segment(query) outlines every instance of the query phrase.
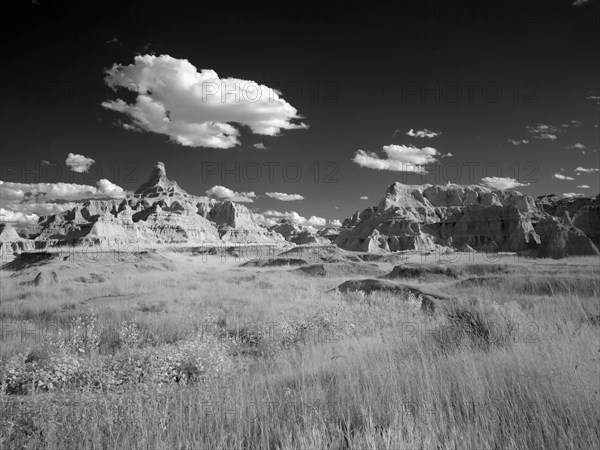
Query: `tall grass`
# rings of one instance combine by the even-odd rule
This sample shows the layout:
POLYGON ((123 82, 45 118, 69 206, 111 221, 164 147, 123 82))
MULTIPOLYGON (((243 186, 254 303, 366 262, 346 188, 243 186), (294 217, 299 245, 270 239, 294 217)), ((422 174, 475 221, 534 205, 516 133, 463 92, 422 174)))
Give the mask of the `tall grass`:
MULTIPOLYGON (((196 281, 198 289, 174 289, 169 279, 146 284, 159 293, 146 299, 125 298, 122 304, 85 305, 107 322, 133 318, 147 334, 155 336, 152 345, 166 345, 193 334, 198 321, 213 313, 222 329, 245 337, 241 347, 255 349, 272 343, 236 328, 238 323, 288 319, 320 334, 334 325, 336 333, 319 335, 333 339, 297 339, 290 343, 277 336, 270 352, 238 352, 231 356, 243 362, 226 378, 185 385, 130 384, 117 391, 82 390, 42 393, 25 396, 0 396, 2 445, 7 448, 221 448, 225 449, 286 448, 308 449, 521 448, 596 448, 600 445, 599 326, 591 319, 600 313, 594 282, 586 284, 544 277, 540 269, 527 289, 523 280, 507 276, 502 283, 449 284, 443 288, 457 300, 439 305, 434 316, 423 316, 415 303, 390 295, 324 294, 340 280, 325 280, 253 271, 205 274, 196 281)), ((0 313, 16 318, 39 301, 33 293, 31 299, 14 299, 0 308, 0 313)), ((68 317, 73 311, 58 309, 43 314, 68 317)), ((59 301, 60 294, 53 293, 50 303, 59 301)), ((33 320, 47 317, 33 314, 33 320)), ((12 351, 23 350, 16 343, 12 351)))

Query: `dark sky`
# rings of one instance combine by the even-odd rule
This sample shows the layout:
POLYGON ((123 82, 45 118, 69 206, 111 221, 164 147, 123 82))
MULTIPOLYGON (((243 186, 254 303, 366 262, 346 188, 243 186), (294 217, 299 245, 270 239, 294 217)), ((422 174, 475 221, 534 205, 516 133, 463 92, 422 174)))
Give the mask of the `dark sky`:
POLYGON ((571 1, 404 1, 394 5, 367 1, 358 6, 334 1, 319 5, 302 2, 276 1, 253 6, 228 2, 53 2, 40 0, 2 3, 4 12, 1 116, 2 180, 20 182, 66 181, 91 184, 104 177, 128 190, 138 187, 156 160, 165 162, 169 176, 189 192, 198 195, 217 184, 239 191, 254 191, 259 197, 250 207, 340 219, 379 200, 387 185, 397 180, 412 184, 480 183, 483 176, 511 177, 530 185, 517 188, 527 194, 578 192, 595 195, 599 190, 598 173, 576 175, 575 167, 598 168, 598 101, 585 98, 599 95, 599 2, 592 0, 578 7, 571 1), (162 134, 128 131, 118 124, 127 120, 126 116, 103 108, 100 102, 129 96, 109 89, 104 82, 104 70, 115 64, 132 64, 135 55, 149 53, 187 60, 198 69, 212 69, 221 76, 252 80, 280 90, 284 99, 296 108, 310 129, 284 131, 277 137, 257 135, 242 127, 241 145, 231 149, 192 148, 175 144, 162 134), (358 149, 381 154, 382 146, 391 144, 435 147, 442 154, 453 153, 424 175, 374 170, 351 161, 358 149), (63 164, 69 151, 93 158, 97 164, 87 175, 69 172, 63 164), (525 127, 542 123, 558 127, 555 140, 535 138, 525 127), (286 203, 259 196, 269 191, 302 194, 306 200, 286 203), (40 170, 41 159, 58 163, 64 168, 58 178, 40 170), (433 139, 413 138, 405 134, 410 129, 442 132, 433 139), (204 174, 208 163, 232 170, 228 173, 204 174), (271 180, 265 164, 277 162, 271 180), (554 173, 564 173, 574 181, 554 179, 554 173), (586 151, 566 148, 577 143, 587 146, 586 151), (529 144, 513 145, 507 140, 529 140, 529 144), (269 148, 265 151, 252 147, 261 141, 269 148), (263 175, 256 177, 255 166, 263 168, 263 175), (303 172, 294 183, 295 167, 303 172), (288 163, 288 178, 282 168, 288 163))

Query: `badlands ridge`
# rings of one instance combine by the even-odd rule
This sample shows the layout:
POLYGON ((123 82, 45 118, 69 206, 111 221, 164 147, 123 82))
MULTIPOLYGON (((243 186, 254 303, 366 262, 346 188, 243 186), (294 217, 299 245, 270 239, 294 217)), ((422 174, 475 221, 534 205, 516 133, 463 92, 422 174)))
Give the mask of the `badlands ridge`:
POLYGON ((219 201, 190 195, 167 177, 164 163, 157 162, 148 180, 124 199, 90 200, 60 214, 40 218, 36 232, 29 236, 22 236, 9 224, 0 225, 0 252, 3 259, 22 252, 72 245, 112 246, 131 243, 151 246, 167 244, 212 245, 233 245, 252 244, 273 245, 334 244, 345 250, 379 253, 411 250, 452 252, 457 251, 516 252, 527 256, 561 258, 567 256, 599 254, 600 238, 600 196, 568 198, 551 195, 534 198, 513 190, 494 190, 476 185, 417 186, 395 183, 389 186, 378 204, 355 214, 344 221, 342 227, 322 229, 316 232, 299 226, 285 219, 272 227, 263 226, 246 206, 230 201, 219 201))

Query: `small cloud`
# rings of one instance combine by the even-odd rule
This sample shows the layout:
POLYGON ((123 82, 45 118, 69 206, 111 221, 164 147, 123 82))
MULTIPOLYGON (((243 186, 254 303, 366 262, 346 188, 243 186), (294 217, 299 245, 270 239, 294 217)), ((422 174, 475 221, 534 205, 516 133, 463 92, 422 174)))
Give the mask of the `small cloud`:
POLYGON ((570 192, 568 193, 563 193, 563 197, 569 198, 578 197, 583 197, 584 195, 585 194, 577 193, 570 192))
POLYGON ((338 210, 341 208, 338 206, 334 206, 335 209, 338 210))
POLYGON ((578 175, 583 173, 586 174, 597 172, 599 172, 600 170, 600 169, 596 168, 585 168, 580 166, 574 169, 574 173, 575 171, 578 175))
POLYGON ((424 173, 424 165, 436 162, 438 157, 443 156, 436 149, 429 147, 419 148, 411 146, 399 145, 388 145, 382 147, 386 157, 382 158, 373 152, 367 152, 359 149, 352 160, 360 166, 376 170, 382 170, 399 171, 417 173, 424 173))
POLYGON ((513 189, 519 187, 529 186, 529 183, 521 183, 516 180, 512 178, 506 177, 483 177, 482 180, 486 186, 490 188, 504 190, 509 189, 513 189))
POLYGON ((441 132, 437 132, 430 130, 426 129, 420 130, 415 131, 415 130, 411 128, 406 134, 409 136, 413 137, 424 138, 433 138, 442 134, 441 132))
POLYGON ((42 165, 51 165, 53 164, 49 161, 45 160, 41 160, 42 165))
POLYGON ((95 163, 95 160, 86 157, 82 155, 78 154, 69 153, 64 163, 73 171, 79 173, 84 173, 88 172, 89 168, 95 163))
POLYGON ((574 178, 560 174, 561 173, 555 173, 553 176, 553 178, 561 180, 570 181, 570 180, 574 180, 574 178))
POLYGON ((557 136, 553 134, 547 133, 541 133, 543 134, 536 135, 533 137, 537 139, 550 140, 556 140, 557 138, 557 136))
POLYGON ((252 203, 254 198, 256 198, 256 194, 253 192, 236 192, 226 187, 218 185, 216 185, 205 192, 210 197, 216 197, 222 200, 225 200, 237 202, 245 202, 252 203))
POLYGON ((523 139, 520 140, 510 139, 507 141, 516 146, 523 144, 527 144, 531 141, 523 139))
POLYGON ((265 146, 265 144, 261 142, 253 144, 253 147, 260 150, 266 150, 270 147, 265 146))
POLYGON ((557 138, 556 133, 561 131, 559 128, 553 125, 540 123, 536 124, 531 124, 526 126, 527 130, 531 133, 533 138, 537 139, 548 140, 556 140, 557 138))
POLYGON ((284 201, 295 201, 304 200, 304 196, 297 194, 291 194, 275 192, 267 192, 266 195, 277 200, 284 201))
POLYGON ((342 225, 341 221, 339 219, 335 219, 330 221, 330 226, 337 227, 341 227, 342 225))
POLYGON ((564 148, 569 149, 581 150, 584 155, 587 148, 584 144, 580 143, 575 143, 564 148))
POLYGON ((591 187, 588 185, 584 184, 582 185, 578 185, 577 188, 585 189, 589 189, 591 187))
POLYGON ((588 3, 590 1, 588 0, 574 0, 572 4, 572 6, 578 7, 583 6, 583 5, 588 3))
POLYGON ((123 46, 122 42, 116 37, 114 37, 106 41, 107 44, 111 44, 116 45, 123 46))
POLYGON ((368 196, 361 196, 360 199, 363 200, 368 200, 369 199, 368 196))

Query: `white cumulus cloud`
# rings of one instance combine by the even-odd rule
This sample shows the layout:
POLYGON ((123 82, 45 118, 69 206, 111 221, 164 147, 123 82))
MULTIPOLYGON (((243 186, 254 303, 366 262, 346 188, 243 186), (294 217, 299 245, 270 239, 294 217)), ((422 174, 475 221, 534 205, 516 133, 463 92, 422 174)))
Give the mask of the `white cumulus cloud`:
POLYGON ((589 173, 599 172, 600 170, 599 168, 586 168, 579 166, 573 170, 579 175, 580 174, 591 174, 589 173))
POLYGON ((79 154, 69 153, 65 161, 65 163, 72 171, 80 173, 86 173, 89 169, 95 162, 92 158, 88 158, 84 156, 79 154))
POLYGON ((194 147, 229 148, 239 145, 239 131, 231 123, 247 126, 254 134, 276 136, 283 130, 308 128, 307 124, 295 122, 301 118, 294 107, 281 98, 280 92, 252 81, 234 78, 221 78, 214 70, 204 69, 200 71, 186 59, 179 59, 166 55, 157 56, 145 54, 136 56, 132 65, 115 64, 106 71, 105 83, 113 89, 124 88, 137 94, 136 103, 128 103, 121 99, 102 102, 103 107, 125 114, 131 119, 133 128, 168 135, 171 140, 183 146, 194 147))
POLYGON ((216 197, 220 199, 225 200, 237 202, 247 202, 251 203, 256 196, 255 192, 237 192, 223 186, 216 185, 205 192, 210 197, 216 197))
POLYGON ((589 189, 591 187, 588 185, 584 184, 582 185, 578 185, 577 188, 585 189, 589 189))
POLYGON ((554 175, 553 173, 553 178, 561 180, 574 180, 574 178, 567 176, 564 175, 559 173, 555 173, 554 175))
POLYGON ((338 219, 334 219, 330 221, 330 226, 335 227, 340 227, 342 226, 342 222, 338 219))
POLYGON ((37 223, 39 218, 36 214, 30 214, 18 211, 9 210, 4 208, 0 208, 0 222, 7 223, 28 223, 30 224, 37 223))
POLYGON ((523 144, 527 144, 531 141, 524 139, 518 140, 512 139, 510 139, 507 141, 516 146, 523 144))
POLYGON ((380 156, 373 152, 367 152, 359 149, 352 160, 362 167, 378 170, 382 170, 399 171, 421 173, 425 172, 423 165, 433 163, 437 161, 436 157, 443 156, 436 149, 429 147, 419 148, 411 146, 399 145, 388 145, 382 147, 386 158, 380 156))
POLYGON ((294 224, 300 226, 305 226, 322 227, 326 225, 327 221, 323 218, 315 216, 311 216, 308 220, 294 211, 288 212, 281 212, 273 210, 267 210, 262 214, 266 217, 276 217, 280 219, 284 219, 288 220, 294 224))
POLYGON ((85 199, 101 199, 120 198, 125 196, 125 190, 106 179, 102 179, 97 182, 97 186, 84 185, 69 183, 22 183, 6 182, 0 181, 0 197, 2 201, 7 200, 33 200, 39 203, 46 202, 51 200, 66 201, 79 201, 85 199))
POLYGON ((528 186, 528 183, 521 183, 513 178, 505 177, 483 177, 482 180, 486 186, 495 189, 505 190, 508 189, 513 189, 517 187, 521 187, 528 186))
POLYGON ((415 131, 415 130, 411 128, 406 134, 409 136, 413 137, 424 138, 433 138, 437 136, 441 135, 441 132, 437 132, 430 130, 426 129, 420 130, 415 131))
POLYGON ((265 194, 269 197, 282 201, 297 201, 302 200, 305 198, 301 195, 297 194, 291 194, 276 192, 268 192, 265 194))
POLYGON ((361 196, 360 199, 363 200, 368 200, 369 199, 368 196, 361 196))

